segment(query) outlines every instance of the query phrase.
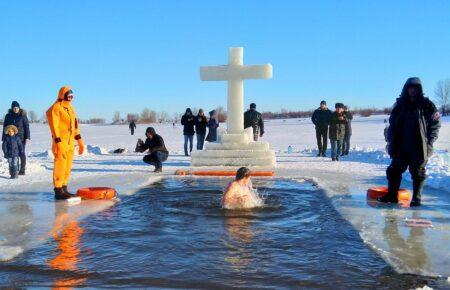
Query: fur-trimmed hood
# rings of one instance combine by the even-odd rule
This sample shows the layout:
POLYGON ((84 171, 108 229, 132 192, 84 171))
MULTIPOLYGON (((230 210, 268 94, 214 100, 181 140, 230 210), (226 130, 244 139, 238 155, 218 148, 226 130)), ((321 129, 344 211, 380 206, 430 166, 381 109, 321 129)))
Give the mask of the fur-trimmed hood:
MULTIPOLYGON (((27 115, 27 111, 23 109, 20 109, 19 112, 20 115, 25 116, 27 115)), ((9 109, 8 112, 8 114, 15 114, 12 109, 9 109)))

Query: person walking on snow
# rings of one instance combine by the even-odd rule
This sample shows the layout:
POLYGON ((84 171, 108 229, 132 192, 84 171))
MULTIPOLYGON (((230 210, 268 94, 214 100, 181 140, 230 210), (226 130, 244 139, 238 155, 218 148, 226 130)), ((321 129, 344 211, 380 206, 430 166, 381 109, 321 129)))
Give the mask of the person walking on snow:
POLYGON ((317 157, 326 157, 327 144, 328 134, 328 128, 331 118, 332 112, 328 109, 326 101, 322 100, 319 108, 315 110, 311 118, 312 122, 315 126, 318 151, 317 157))
POLYGON ((394 105, 389 120, 389 126, 387 131, 388 147, 388 153, 392 160, 386 172, 388 183, 388 194, 378 200, 382 202, 390 202, 394 203, 398 202, 397 196, 401 183, 402 175, 408 167, 413 181, 413 197, 410 206, 421 206, 421 194, 425 183, 426 175, 425 165, 433 153, 433 144, 437 140, 440 127, 440 122, 441 116, 434 103, 424 96, 421 80, 416 77, 408 79, 403 87, 401 94, 394 105))
POLYGON ((132 119, 129 125, 129 128, 131 132, 131 135, 134 135, 135 130, 137 126, 136 125, 135 121, 133 120, 132 119))
POLYGON ((54 187, 55 199, 66 199, 76 196, 69 192, 67 188, 71 172, 76 141, 78 145, 78 153, 82 155, 85 148, 80 132, 79 126, 75 111, 71 103, 74 97, 73 93, 70 87, 67 86, 60 88, 56 102, 47 110, 46 115, 52 137, 52 151, 54 155, 53 181, 54 187))
POLYGON ((4 156, 7 160, 9 164, 9 172, 12 180, 18 178, 19 166, 19 157, 23 155, 23 151, 24 149, 22 141, 17 135, 18 131, 17 127, 13 125, 8 125, 5 129, 3 133, 6 134, 2 143, 2 148, 4 156))
POLYGON ((331 117, 329 129, 329 135, 331 146, 331 153, 332 161, 339 161, 339 157, 342 152, 342 147, 345 136, 347 120, 343 110, 344 110, 344 105, 341 103, 335 103, 335 111, 331 117))
POLYGON ((136 151, 142 153, 148 150, 149 154, 144 157, 143 160, 145 163, 156 166, 154 172, 157 173, 162 172, 162 163, 168 159, 169 153, 165 146, 163 138, 159 135, 158 135, 153 127, 148 127, 146 130, 146 136, 147 138, 144 144, 140 138, 139 140, 142 145, 138 147, 136 151))
POLYGON ((209 128, 208 134, 206 138, 206 141, 211 142, 215 142, 217 139, 217 128, 219 127, 219 123, 217 119, 216 112, 217 111, 213 110, 209 112, 210 118, 208 122, 208 130, 209 128))
POLYGON ((208 121, 204 113, 203 109, 200 109, 195 119, 195 129, 197 137, 197 150, 203 150, 204 143, 206 135, 206 130, 208 123, 208 121))
POLYGON ((26 111, 22 109, 17 101, 12 101, 11 108, 6 115, 4 119, 2 139, 2 142, 6 136, 5 132, 5 128, 10 125, 14 125, 18 130, 17 137, 22 143, 23 150, 20 156, 20 164, 19 175, 25 175, 26 167, 26 156, 25 149, 26 145, 30 140, 30 134, 29 121, 27 117, 26 111))
POLYGON ((341 156, 346 155, 348 155, 350 150, 350 141, 352 133, 352 128, 351 123, 353 119, 353 115, 349 110, 348 106, 344 106, 344 114, 346 118, 347 121, 345 131, 345 135, 343 143, 343 147, 342 154, 341 156))
POLYGON ((264 123, 263 119, 262 114, 257 111, 256 110, 256 106, 255 102, 250 104, 250 109, 245 112, 244 115, 244 129, 251 127, 253 128, 253 131, 254 141, 258 141, 258 137, 263 137, 264 133, 264 123))
POLYGON ((181 121, 181 125, 185 126, 184 127, 183 129, 184 141, 184 148, 185 156, 189 156, 190 151, 191 152, 192 152, 193 146, 193 137, 195 133, 194 127, 195 125, 195 119, 193 115, 191 108, 187 108, 185 114, 182 116, 181 121), (189 154, 188 152, 188 142, 189 143, 189 154))

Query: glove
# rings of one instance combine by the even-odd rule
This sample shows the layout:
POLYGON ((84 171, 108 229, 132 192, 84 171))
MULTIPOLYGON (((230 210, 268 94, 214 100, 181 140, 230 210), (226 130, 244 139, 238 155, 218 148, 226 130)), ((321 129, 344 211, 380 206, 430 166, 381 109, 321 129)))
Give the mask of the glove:
POLYGON ((84 153, 85 147, 85 146, 82 139, 78 139, 77 141, 78 147, 78 151, 79 155, 82 155, 84 153))

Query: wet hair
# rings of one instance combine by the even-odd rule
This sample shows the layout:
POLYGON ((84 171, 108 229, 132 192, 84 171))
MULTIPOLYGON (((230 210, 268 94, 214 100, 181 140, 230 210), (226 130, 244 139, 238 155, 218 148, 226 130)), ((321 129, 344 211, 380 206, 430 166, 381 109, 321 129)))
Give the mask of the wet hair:
POLYGON ((157 135, 156 134, 156 132, 154 128, 152 127, 148 127, 146 130, 146 135, 149 134, 153 136, 157 135))
POLYGON ((245 167, 242 167, 238 169, 236 173, 236 177, 235 180, 238 181, 243 179, 247 177, 250 177, 251 172, 249 168, 245 167))
POLYGON ((256 109, 256 104, 255 103, 251 103, 250 105, 250 109, 256 109))

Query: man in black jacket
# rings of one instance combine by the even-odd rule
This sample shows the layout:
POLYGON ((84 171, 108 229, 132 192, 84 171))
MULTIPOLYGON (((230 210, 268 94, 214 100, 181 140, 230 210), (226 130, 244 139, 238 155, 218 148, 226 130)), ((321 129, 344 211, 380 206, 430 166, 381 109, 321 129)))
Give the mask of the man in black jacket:
POLYGON ((327 108, 327 104, 324 100, 320 102, 320 107, 314 111, 311 119, 314 125, 315 125, 317 142, 318 150, 318 157, 323 156, 321 157, 326 157, 327 144, 328 132, 328 128, 332 114, 332 112, 327 108))
POLYGON ((245 129, 251 127, 253 128, 253 131, 254 141, 258 141, 258 137, 262 137, 264 134, 264 123, 263 119, 262 114, 257 111, 256 110, 256 106, 255 102, 250 104, 250 109, 245 112, 244 115, 244 127, 245 129))
MULTIPOLYGON (((10 125, 14 125, 18 130, 17 136, 21 141, 23 146, 23 150, 20 156, 20 166, 19 175, 25 175, 26 163, 26 159, 25 148, 26 144, 30 141, 30 134, 29 121, 25 110, 21 109, 19 103, 16 101, 12 101, 11 108, 8 112, 4 119, 3 130, 10 125)), ((6 136, 3 131, 2 140, 3 142, 6 136)))
POLYGON ((431 156, 433 152, 433 144, 438 137, 440 126, 440 115, 435 105, 429 99, 424 96, 421 80, 416 77, 407 79, 401 94, 393 108, 389 120, 389 128, 387 133, 389 147, 388 152, 392 159, 390 166, 387 169, 387 176, 389 187, 388 195, 378 200, 382 202, 398 202, 397 195, 401 184, 402 174, 408 167, 413 181, 413 197, 411 202, 411 206, 421 206, 421 193, 424 186, 426 175, 425 167, 428 160, 431 156))
POLYGON ((182 116, 181 121, 181 125, 183 125, 184 145, 185 156, 189 156, 188 149, 188 142, 189 144, 189 152, 192 152, 193 146, 193 137, 195 133, 194 127, 195 125, 195 119, 191 109, 187 107, 185 114, 182 116))
POLYGON ((204 113, 203 109, 200 109, 195 119, 195 129, 197 136, 197 150, 203 150, 204 143, 206 135, 206 130, 208 123, 208 121, 204 113))
POLYGON ((146 131, 146 136, 147 138, 144 144, 139 138, 138 142, 140 145, 135 150, 142 153, 149 149, 149 154, 144 157, 143 160, 145 163, 156 166, 154 172, 158 173, 162 171, 162 162, 166 161, 168 157, 169 153, 165 146, 163 138, 159 135, 158 135, 153 127, 148 127, 146 131))
POLYGON ((137 126, 136 125, 135 121, 133 120, 132 119, 129 125, 129 128, 131 132, 131 135, 134 135, 134 132, 137 126))

